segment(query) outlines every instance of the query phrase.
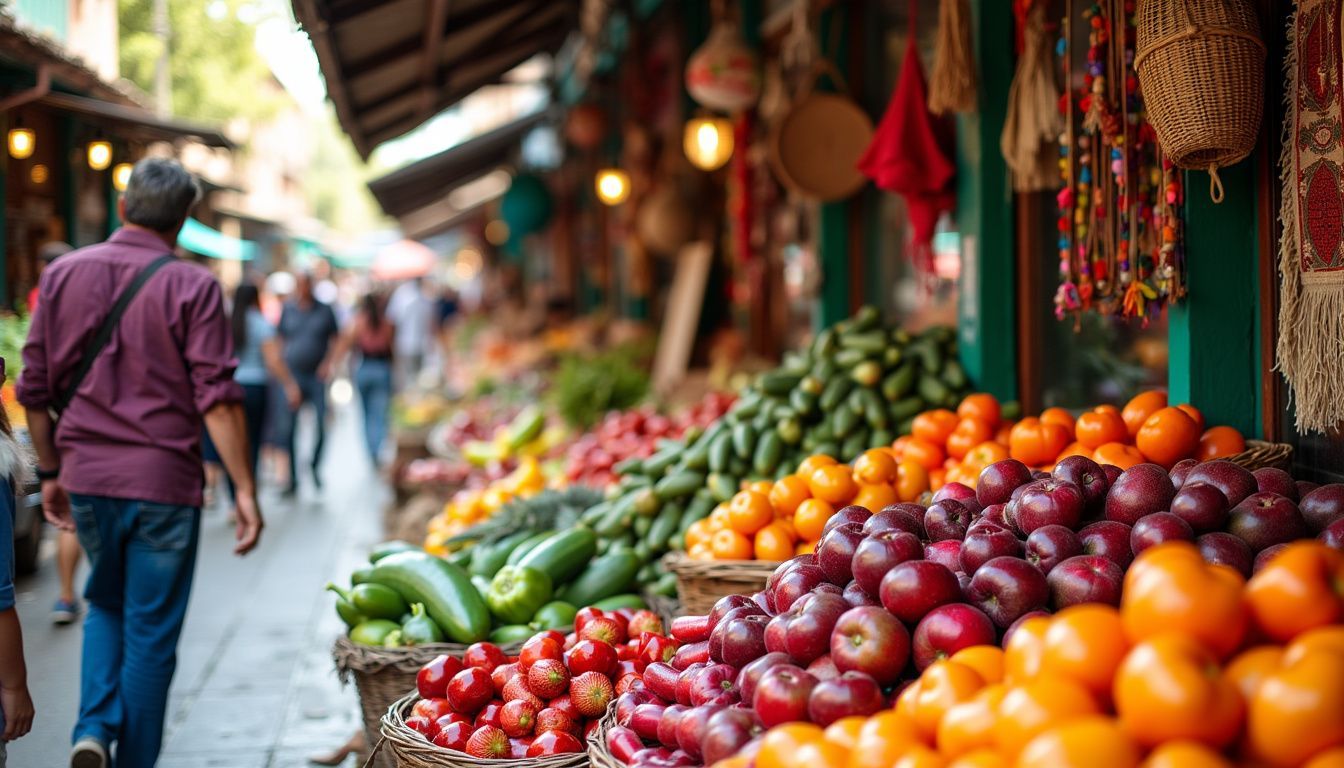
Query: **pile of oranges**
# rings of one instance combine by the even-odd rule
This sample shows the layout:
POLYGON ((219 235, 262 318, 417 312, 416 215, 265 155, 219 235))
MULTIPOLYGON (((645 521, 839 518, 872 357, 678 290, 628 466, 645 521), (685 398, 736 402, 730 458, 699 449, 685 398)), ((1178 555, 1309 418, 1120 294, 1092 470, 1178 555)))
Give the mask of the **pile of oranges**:
POLYGON ((1169 405, 1165 392, 1154 390, 1140 393, 1121 408, 1102 404, 1076 417, 1063 408, 1048 408, 1040 414, 1015 421, 1004 418, 1001 404, 991 395, 979 393, 966 396, 955 411, 944 409, 925 411, 914 418, 911 434, 897 439, 893 446, 897 459, 916 461, 927 470, 934 490, 951 481, 974 487, 981 470, 992 463, 1009 457, 1048 471, 1056 461, 1070 455, 1081 455, 1125 469, 1147 461, 1169 468, 1184 458, 1205 461, 1245 451, 1245 439, 1236 429, 1226 426, 1205 427, 1203 415, 1191 404, 1169 405))
POLYGON ((691 525, 686 532, 687 555, 696 560, 757 560, 777 562, 814 551, 826 523, 837 510, 854 503, 875 510, 900 502, 913 502, 930 489, 929 471, 921 464, 911 459, 900 460, 892 448, 881 447, 866 451, 847 466, 826 455, 811 455, 800 464, 796 472, 775 481, 750 482, 729 501, 717 506, 708 517, 691 525))
MULTIPOLYGON (((932 664, 898 696, 893 707, 869 717, 844 718, 823 729, 811 724, 789 723, 770 730, 755 749, 754 768, 1035 768, 1230 768, 1234 765, 1321 768, 1344 767, 1344 555, 1315 541, 1290 544, 1248 582, 1226 566, 1205 564, 1194 545, 1175 541, 1144 551, 1127 573, 1122 607, 1081 603, 1052 616, 1028 619, 1007 639, 1006 648, 973 646, 932 664)), ((742 768, 752 761, 749 753, 718 762, 714 768, 742 768)))

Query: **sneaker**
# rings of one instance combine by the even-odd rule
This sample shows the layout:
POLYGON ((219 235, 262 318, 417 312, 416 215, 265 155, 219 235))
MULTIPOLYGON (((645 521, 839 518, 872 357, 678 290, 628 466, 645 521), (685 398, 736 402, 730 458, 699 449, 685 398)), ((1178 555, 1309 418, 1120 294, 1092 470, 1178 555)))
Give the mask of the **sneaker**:
POLYGON ((78 615, 79 611, 77 604, 73 601, 57 600, 54 605, 50 614, 52 623, 61 626, 68 625, 74 622, 78 615))
POLYGON ((107 768, 109 761, 107 750, 104 744, 92 736, 86 736, 80 738, 73 746, 70 757, 69 768, 107 768))

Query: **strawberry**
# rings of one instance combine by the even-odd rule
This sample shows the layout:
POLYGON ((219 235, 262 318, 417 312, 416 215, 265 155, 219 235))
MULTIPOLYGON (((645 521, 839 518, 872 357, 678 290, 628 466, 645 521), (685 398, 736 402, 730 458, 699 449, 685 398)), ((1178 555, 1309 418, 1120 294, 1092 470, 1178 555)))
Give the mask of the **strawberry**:
POLYGON ((632 672, 621 675, 615 685, 615 694, 618 696, 631 690, 645 690, 645 685, 641 675, 637 673, 632 672))
POLYGON ((509 680, 504 686, 501 692, 501 696, 506 702, 522 698, 532 693, 529 687, 525 676, 520 674, 509 680))
POLYGON ((627 631, 628 637, 637 638, 646 632, 658 635, 665 635, 663 622, 661 618, 653 612, 648 610, 639 610, 629 620, 627 631))
POLYGON ((527 686, 531 692, 543 699, 551 699, 563 694, 568 690, 570 675, 562 660, 550 659, 542 659, 535 662, 527 673, 527 686))
POLYGON ((509 737, 518 738, 530 735, 533 731, 535 725, 537 710, 532 703, 522 699, 516 699, 505 704, 501 712, 501 728, 509 737))
POLYGON ((502 729, 492 726, 483 726, 472 733, 467 742, 465 752, 472 756, 485 759, 506 759, 510 757, 512 751, 508 736, 502 729))
POLYGON ((589 718, 598 718, 602 716, 614 695, 613 685, 608 677, 598 672, 590 671, 573 678, 570 682, 569 695, 580 715, 589 718))
POLYGON ((502 696, 504 689, 508 682, 521 674, 518 663, 508 663, 496 667, 491 673, 491 678, 496 690, 496 694, 502 696))
POLYGON ((580 640, 590 640, 604 642, 613 646, 619 646, 627 641, 627 632, 616 619, 604 616, 590 620, 578 633, 580 640))
POLYGON ((535 720, 535 729, 538 734, 550 731, 558 731, 578 734, 578 725, 574 717, 566 711, 548 706, 537 713, 535 720))
POLYGON ((559 710, 567 714, 576 721, 580 718, 577 708, 567 693, 549 700, 546 707, 559 710))

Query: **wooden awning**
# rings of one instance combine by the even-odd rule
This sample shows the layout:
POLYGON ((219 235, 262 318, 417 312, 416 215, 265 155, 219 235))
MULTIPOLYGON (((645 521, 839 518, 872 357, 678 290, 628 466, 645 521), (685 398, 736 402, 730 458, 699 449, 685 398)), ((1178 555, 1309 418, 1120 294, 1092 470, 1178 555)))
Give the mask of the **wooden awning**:
POLYGON ((339 121, 361 156, 367 158, 378 144, 405 134, 483 86, 499 82, 504 74, 538 53, 556 51, 577 24, 579 0, 292 0, 296 18, 310 35, 339 121))
POLYGON ((38 99, 37 103, 59 111, 77 115, 90 123, 122 127, 153 140, 172 141, 184 137, 191 138, 207 146, 219 148, 234 149, 235 145, 217 129, 185 121, 169 118, 162 118, 143 108, 57 92, 52 92, 38 99))

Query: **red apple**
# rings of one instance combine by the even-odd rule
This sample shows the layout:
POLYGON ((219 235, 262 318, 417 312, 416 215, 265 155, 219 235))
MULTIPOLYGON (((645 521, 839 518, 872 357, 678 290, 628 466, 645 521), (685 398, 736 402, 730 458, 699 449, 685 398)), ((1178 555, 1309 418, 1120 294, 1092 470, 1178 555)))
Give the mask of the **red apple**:
POLYGON ((865 592, 874 597, 878 597, 881 580, 888 571, 899 563, 914 559, 919 559, 923 553, 923 548, 918 538, 912 534, 902 531, 887 531, 866 537, 857 545, 852 562, 853 578, 865 592))
POLYGON ((1179 490, 1186 482, 1190 471, 1199 464, 1198 460, 1190 458, 1180 460, 1174 465, 1169 472, 1169 476, 1174 486, 1179 490))
POLYGON ((992 559, 1002 556, 1021 557, 1023 550, 1023 546, 1014 533, 1003 527, 993 523, 976 523, 968 533, 962 545, 959 555, 961 570, 967 573, 973 573, 982 565, 992 559))
POLYGON ((932 503, 937 503, 946 500, 951 499, 959 501, 973 501, 977 499, 977 495, 975 490, 959 482, 951 482, 946 484, 932 495, 932 503))
POLYGON ((676 701, 676 685, 680 672, 667 663, 658 662, 650 664, 645 668, 642 678, 649 691, 666 701, 676 701))
POLYGON ((1122 570, 1127 568, 1132 561, 1133 555, 1130 543, 1131 525, 1109 520, 1105 520, 1089 524, 1078 532, 1085 554, 1106 557, 1118 565, 1122 570))
POLYGON ((1057 610, 1073 605, 1090 602, 1119 606, 1124 575, 1124 570, 1110 558, 1096 555, 1079 555, 1065 560, 1056 566, 1046 578, 1049 589, 1051 605, 1057 610))
POLYGON ((1136 522, 1131 530, 1130 541, 1131 550, 1135 556, 1147 548, 1168 541, 1176 540, 1193 541, 1195 537, 1191 526, 1182 518, 1169 512, 1161 512, 1148 515, 1136 522))
POLYGON ((880 598, 885 609, 902 621, 913 626, 936 607, 962 600, 962 591, 957 578, 953 572, 941 564, 928 560, 912 560, 897 565, 884 576, 880 588, 880 598))
POLYGON ((1224 460, 1215 460, 1201 463, 1190 470, 1184 482, 1205 482, 1213 485, 1223 492, 1230 507, 1234 507, 1251 494, 1257 491, 1256 479, 1251 471, 1237 464, 1224 460))
POLYGON ((1104 505, 1105 517, 1109 520, 1132 525, 1139 519, 1151 513, 1168 510, 1175 493, 1175 489, 1165 469, 1156 464, 1138 464, 1124 472, 1110 487, 1104 505))
MULTIPOLYGON (((722 648, 719 660, 736 668, 740 668, 750 662, 766 654, 764 638, 766 627, 771 618, 763 615, 751 615, 734 619, 721 624, 722 632, 722 648)), ((711 657, 713 647, 711 642, 711 657)))
POLYGON ((831 634, 840 616, 851 608, 841 596, 822 592, 806 594, 786 612, 772 618, 766 628, 765 641, 767 651, 787 653, 797 664, 804 665, 829 651, 831 634))
POLYGON ((508 662, 507 655, 496 645, 486 642, 478 642, 469 646, 463 657, 464 666, 484 669, 487 673, 499 666, 508 662))
POLYGON ((681 718, 690 707, 679 704, 671 704, 664 709, 657 730, 658 741, 666 747, 675 749, 678 745, 678 731, 681 718))
POLYGON ((1047 576, 1052 569, 1064 560, 1083 553, 1083 545, 1081 540, 1073 530, 1063 525, 1048 525, 1035 529, 1027 538, 1025 544, 1025 559, 1036 567, 1047 576))
POLYGON ((1050 597, 1045 575, 1033 565, 1018 557, 1001 556, 991 559, 975 571, 966 592, 967 600, 977 606, 1000 628, 1006 628, 1022 614, 1045 607, 1050 597))
POLYGON ((1170 505, 1170 512, 1185 520, 1196 533, 1221 530, 1226 524, 1229 510, 1226 498, 1218 488, 1206 482, 1186 482, 1176 494, 1170 505))
POLYGON ((1196 543, 1204 560, 1209 563, 1226 565, 1236 570, 1248 579, 1251 574, 1255 555, 1244 541, 1232 534, 1220 531, 1215 531, 1200 535, 1197 539, 1196 543))
POLYGON ((1311 481, 1301 480, 1296 480, 1295 484, 1297 488, 1299 500, 1300 499, 1306 496, 1306 495, 1320 486, 1320 484, 1311 481))
POLYGON ((752 711, 744 708, 727 708, 717 712, 708 720, 700 746, 700 753, 704 764, 711 766, 722 760, 737 754, 747 743, 762 733, 763 729, 752 711))
POLYGON ((1106 477, 1108 485, 1114 485, 1115 482, 1123 472, 1121 468, 1112 464, 1102 464, 1101 466, 1106 477))
POLYGON ((486 705, 495 695, 494 684, 489 673, 481 667, 469 666, 460 671, 451 678, 446 688, 446 697, 453 709, 461 714, 473 714, 486 705))
POLYGON ((578 737, 571 733, 564 731, 547 731, 539 734, 529 743, 524 756, 528 758, 534 758, 545 757, 554 755, 579 753, 585 751, 585 745, 578 737))
POLYGON ((1285 543, 1280 543, 1268 547, 1257 554, 1253 562, 1252 574, 1258 573, 1284 549, 1289 545, 1285 543))
POLYGON ((1296 483, 1289 473, 1281 469, 1273 467, 1262 467, 1253 471, 1253 475, 1256 481, 1258 491, 1276 493, 1296 503, 1299 499, 1296 483))
POLYGON ((974 523, 992 523, 1008 529, 1012 531, 1012 525, 1008 522, 1005 514, 1006 504, 995 504, 985 507, 976 519, 974 523))
MULTIPOLYGON (((706 636, 702 638, 684 638, 673 636, 681 642, 692 642, 709 639, 709 635, 725 616, 735 609, 746 609, 759 608, 749 597, 739 594, 732 594, 721 598, 715 603, 708 615, 706 636)), ((794 561, 787 561, 778 567, 776 572, 789 566, 794 561)))
POLYGON ((980 472, 975 492, 978 503, 984 508, 994 504, 1004 504, 1008 502, 1013 491, 1018 487, 1026 484, 1031 481, 1031 469, 1016 459, 1006 459, 989 465, 980 472))
POLYGON ((691 703, 697 706, 714 703, 727 705, 736 703, 740 698, 736 685, 737 669, 727 664, 713 663, 701 668, 692 676, 690 684, 690 695, 691 703))
POLYGON ((824 571, 816 565, 802 565, 794 568, 779 579, 773 589, 773 603, 778 613, 784 613, 801 597, 814 591, 823 583, 828 583, 824 571))
POLYGON ((601 641, 581 640, 566 654, 566 664, 572 676, 576 676, 591 671, 610 676, 615 670, 619 660, 615 648, 609 644, 601 641))
POLYGON ((851 523, 857 523, 862 527, 873 513, 863 506, 851 505, 836 511, 828 520, 823 529, 822 536, 838 526, 851 523))
POLYGON ((644 690, 639 691, 628 691, 617 696, 615 710, 617 722, 622 725, 628 725, 638 706, 642 704, 652 703, 656 700, 653 694, 644 690))
POLYGON ((865 606, 878 605, 879 601, 873 597, 867 594, 857 582, 852 581, 847 584, 842 592, 842 596, 851 607, 860 607, 865 606))
POLYGON ((684 706, 689 706, 693 705, 692 694, 692 687, 699 671, 710 665, 711 662, 697 662, 689 666, 679 674, 677 681, 675 702, 684 706))
POLYGON ((1288 542, 1310 536, 1310 532, 1296 504, 1284 497, 1274 493, 1256 492, 1247 497, 1231 510, 1228 531, 1241 538, 1257 553, 1275 544, 1288 542))
POLYGON ((916 667, 921 672, 935 661, 947 658, 961 649, 975 645, 995 644, 996 631, 992 620, 976 607, 963 603, 952 603, 934 608, 918 624, 912 636, 912 652, 916 667))
POLYGON ((734 620, 753 615, 764 616, 764 612, 754 604, 732 609, 716 622, 709 637, 708 646, 710 657, 715 660, 721 660, 723 637, 728 624, 734 620))
POLYGON ((853 578, 851 566, 858 544, 865 539, 864 526, 854 523, 849 523, 834 527, 821 538, 816 548, 817 563, 831 583, 843 586, 853 578))
POLYGON ((825 727, 842 718, 853 716, 866 717, 886 708, 886 702, 878 682, 867 674, 850 671, 842 674, 836 679, 821 681, 812 689, 808 704, 808 715, 810 720, 820 726, 825 727))
POLYGON ((924 529, 930 541, 963 540, 972 519, 972 514, 966 505, 955 499, 947 498, 932 504, 926 511, 924 521, 924 529))
POLYGON ((441 653, 423 666, 417 673, 416 681, 419 695, 423 698, 445 698, 447 685, 452 677, 462 670, 464 665, 459 659, 441 653))
POLYGON ((1344 483, 1332 483, 1317 487, 1302 496, 1299 505, 1300 512, 1310 530, 1319 533, 1338 520, 1344 517, 1344 483))
POLYGON ((1341 517, 1330 524, 1320 532, 1317 538, 1328 546, 1340 550, 1344 550, 1344 517, 1341 517))
POLYGON ((780 652, 769 652, 764 655, 742 667, 736 679, 736 684, 743 701, 748 703, 752 702, 757 684, 766 671, 774 667, 784 665, 793 665, 792 659, 788 654, 780 652))
POLYGON ((1060 460, 1051 472, 1053 479, 1073 483, 1082 491, 1085 513, 1101 513, 1109 487, 1109 482, 1101 466, 1085 456, 1073 455, 1060 460))
POLYGON ((678 745, 680 749, 698 761, 701 755, 700 746, 708 726, 709 719, 714 715, 727 708, 722 704, 705 704, 694 707, 683 714, 678 723, 678 745))
POLYGON ((926 509, 918 504, 910 503, 898 503, 884 508, 870 517, 863 525, 863 534, 870 535, 889 530, 902 530, 920 537, 924 535, 923 520, 926 509))
POLYGON ((475 730, 475 726, 470 721, 456 721, 441 725, 431 741, 437 746, 461 752, 465 751, 467 741, 475 730))
POLYGON ((848 611, 837 621, 831 637, 830 655, 840 672, 857 671, 866 673, 883 685, 890 685, 898 679, 909 658, 909 633, 899 619, 881 607, 858 607, 848 611))
POLYGON ((1081 489, 1072 482, 1051 479, 1031 481, 1013 504, 1012 519, 1018 530, 1025 535, 1044 525, 1062 525, 1074 529, 1084 517, 1084 498, 1081 489))
POLYGON ((751 704, 764 727, 769 728, 782 723, 807 720, 808 701, 819 680, 797 667, 782 665, 770 669, 760 678, 751 704))
POLYGON ((816 659, 807 666, 806 671, 821 681, 833 679, 839 676, 840 672, 831 656, 827 654, 816 659))
POLYGON ((960 571, 960 552, 962 545, 961 540, 948 540, 930 543, 924 546, 924 558, 942 565, 952 571, 960 571))

